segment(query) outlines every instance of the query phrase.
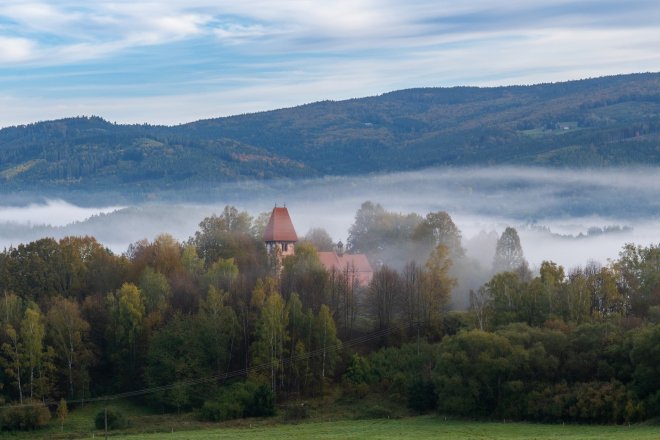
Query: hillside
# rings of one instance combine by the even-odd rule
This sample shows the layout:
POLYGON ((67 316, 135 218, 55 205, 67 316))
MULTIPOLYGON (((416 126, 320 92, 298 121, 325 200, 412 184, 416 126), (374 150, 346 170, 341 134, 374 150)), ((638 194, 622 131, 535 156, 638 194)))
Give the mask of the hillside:
POLYGON ((294 178, 330 175, 354 175, 374 172, 408 170, 437 165, 453 166, 503 164, 585 167, 621 165, 660 165, 660 73, 645 73, 549 84, 487 88, 463 87, 401 90, 377 96, 336 102, 326 101, 280 110, 199 121, 179 126, 117 125, 96 117, 79 117, 0 129, 0 180, 5 191, 38 189, 101 190, 125 188, 136 194, 209 182, 222 182, 283 177, 294 178))

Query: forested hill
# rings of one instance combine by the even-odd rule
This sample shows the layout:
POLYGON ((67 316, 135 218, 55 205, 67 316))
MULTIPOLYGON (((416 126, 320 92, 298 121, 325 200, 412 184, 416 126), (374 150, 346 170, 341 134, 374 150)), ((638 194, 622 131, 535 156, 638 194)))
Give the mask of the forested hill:
POLYGON ((540 85, 487 88, 463 87, 401 90, 377 96, 336 102, 326 101, 280 110, 199 121, 173 127, 142 125, 117 125, 96 117, 80 117, 0 129, 0 187, 10 191, 35 188, 101 189, 127 187, 134 191, 184 187, 189 184, 283 177, 295 178, 417 169, 437 165, 481 165, 506 164, 563 166, 660 165, 660 73, 645 73, 540 85))

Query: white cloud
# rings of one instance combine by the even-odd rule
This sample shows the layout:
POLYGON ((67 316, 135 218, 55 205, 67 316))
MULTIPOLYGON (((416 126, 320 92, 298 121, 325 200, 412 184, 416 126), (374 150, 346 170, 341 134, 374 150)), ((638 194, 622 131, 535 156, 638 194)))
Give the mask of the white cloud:
POLYGON ((324 99, 341 99, 375 94, 402 88, 429 86, 526 84, 659 69, 660 46, 650 43, 660 40, 660 12, 637 0, 626 4, 626 9, 614 2, 576 4, 572 1, 516 1, 504 3, 485 0, 451 1, 338 0, 320 5, 315 1, 219 0, 100 0, 86 3, 78 0, 29 2, 6 0, 0 6, 0 14, 9 24, 0 28, 0 66, 48 67, 61 66, 71 70, 83 63, 89 66, 98 61, 115 69, 112 85, 96 83, 82 75, 86 89, 76 89, 78 82, 59 82, 72 90, 69 98, 48 99, 49 91, 54 85, 35 80, 30 92, 4 91, 26 106, 25 113, 34 115, 18 121, 15 111, 0 109, 0 127, 5 119, 16 123, 71 114, 52 111, 59 108, 83 109, 118 121, 176 123, 204 117, 270 109, 324 99), (223 67, 191 68, 190 74, 168 83, 155 74, 149 84, 151 97, 138 96, 140 82, 121 70, 124 52, 157 62, 165 72, 206 63, 209 58, 219 60, 223 67), (167 50, 153 51, 177 41, 177 57, 167 57, 167 50), (220 49, 227 45, 227 54, 220 49))
POLYGON ((0 36, 0 63, 11 63, 25 61, 31 59, 36 49, 34 42, 30 40, 23 38, 6 37, 0 36))

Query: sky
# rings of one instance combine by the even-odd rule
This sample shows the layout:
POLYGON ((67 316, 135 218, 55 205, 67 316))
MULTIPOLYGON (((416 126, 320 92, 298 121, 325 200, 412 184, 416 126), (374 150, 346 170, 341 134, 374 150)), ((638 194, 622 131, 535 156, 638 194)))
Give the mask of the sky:
POLYGON ((81 115, 96 115, 118 123, 178 124, 201 119, 280 108, 328 99, 336 100, 375 95, 398 89, 418 87, 483 86, 553 82, 615 74, 660 71, 660 3, 656 0, 613 0, 591 1, 545 0, 377 0, 289 1, 239 0, 0 0, 0 127, 81 115))

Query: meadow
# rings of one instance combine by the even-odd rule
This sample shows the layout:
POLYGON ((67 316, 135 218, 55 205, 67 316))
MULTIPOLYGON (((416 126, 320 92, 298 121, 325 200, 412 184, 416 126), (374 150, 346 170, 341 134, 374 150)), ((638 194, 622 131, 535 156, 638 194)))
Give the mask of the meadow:
MULTIPOLYGON (((349 440, 353 439, 382 440, 409 438, 417 440, 433 439, 454 440, 507 440, 524 439, 547 440, 555 439, 580 440, 613 439, 620 440, 635 440, 658 439, 660 435, 660 426, 649 422, 630 426, 624 425, 611 425, 539 424, 502 421, 494 422, 463 420, 435 415, 413 416, 405 415, 407 411, 393 406, 391 414, 394 418, 354 418, 366 416, 370 409, 359 405, 344 405, 339 402, 329 406, 317 401, 317 409, 312 409, 309 420, 298 422, 287 421, 282 414, 272 418, 252 418, 219 423, 199 422, 191 413, 181 414, 159 414, 139 405, 123 400, 111 404, 128 415, 132 426, 121 431, 109 431, 109 438, 115 440, 212 440, 233 439, 246 440, 267 438, 271 440, 289 440, 293 438, 336 439, 349 440)), ((95 403, 71 412, 62 427, 56 419, 52 420, 47 428, 39 431, 4 433, 0 434, 0 438, 23 439, 104 439, 104 432, 94 429, 94 415, 104 408, 102 403, 95 403)))
POLYGON ((156 439, 163 438, 179 440, 242 439, 246 440, 268 438, 272 440, 298 438, 331 439, 373 439, 383 440, 409 438, 418 440, 431 439, 459 440, 478 439, 482 440, 517 439, 533 439, 540 440, 561 438, 572 440, 605 439, 657 439, 660 435, 660 428, 656 426, 596 426, 574 425, 548 425, 521 423, 501 423, 447 420, 437 416, 421 416, 401 419, 350 420, 279 425, 271 426, 221 428, 193 431, 175 431, 168 434, 158 433, 111 437, 118 440, 156 439))

